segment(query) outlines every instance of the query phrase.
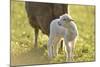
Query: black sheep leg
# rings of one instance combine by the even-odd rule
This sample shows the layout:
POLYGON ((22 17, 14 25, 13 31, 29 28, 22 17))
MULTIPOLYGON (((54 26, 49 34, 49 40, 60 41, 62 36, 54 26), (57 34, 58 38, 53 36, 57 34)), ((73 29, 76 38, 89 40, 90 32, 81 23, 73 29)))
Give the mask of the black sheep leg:
POLYGON ((38 35, 39 29, 37 28, 35 28, 34 32, 35 30, 35 38, 34 43, 34 47, 38 47, 38 35))

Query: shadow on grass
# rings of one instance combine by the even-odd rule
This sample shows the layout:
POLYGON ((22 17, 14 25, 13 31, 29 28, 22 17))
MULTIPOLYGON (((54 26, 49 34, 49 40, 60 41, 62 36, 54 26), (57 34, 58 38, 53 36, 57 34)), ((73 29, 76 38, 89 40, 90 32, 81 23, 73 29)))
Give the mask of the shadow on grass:
POLYGON ((23 53, 17 56, 13 55, 11 55, 11 64, 12 66, 15 65, 13 66, 18 65, 28 65, 32 64, 30 65, 35 64, 35 65, 38 64, 45 64, 49 63, 49 60, 47 56, 46 51, 44 47, 40 48, 34 48, 27 52, 28 53, 23 53))

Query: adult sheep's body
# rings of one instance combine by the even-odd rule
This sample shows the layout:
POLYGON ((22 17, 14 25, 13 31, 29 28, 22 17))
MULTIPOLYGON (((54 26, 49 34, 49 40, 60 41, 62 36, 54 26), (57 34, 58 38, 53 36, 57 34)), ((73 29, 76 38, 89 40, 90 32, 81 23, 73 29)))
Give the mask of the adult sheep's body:
POLYGON ((49 36, 50 27, 50 23, 53 19, 57 18, 61 15, 65 13, 68 13, 68 5, 62 4, 48 3, 33 2, 25 2, 25 6, 27 15, 28 16, 30 25, 34 28, 35 32, 35 44, 34 44, 36 48, 37 44, 37 41, 39 29, 45 34, 49 36))

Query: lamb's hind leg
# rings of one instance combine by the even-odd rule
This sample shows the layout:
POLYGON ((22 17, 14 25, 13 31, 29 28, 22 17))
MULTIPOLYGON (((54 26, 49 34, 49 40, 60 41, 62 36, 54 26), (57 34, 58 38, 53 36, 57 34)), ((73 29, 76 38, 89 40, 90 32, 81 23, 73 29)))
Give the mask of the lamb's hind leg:
POLYGON ((58 52, 59 43, 60 39, 59 37, 56 37, 53 44, 53 56, 57 56, 58 52))
POLYGON ((53 47, 54 37, 52 36, 50 36, 48 42, 47 49, 48 47, 48 57, 51 58, 53 57, 53 47))

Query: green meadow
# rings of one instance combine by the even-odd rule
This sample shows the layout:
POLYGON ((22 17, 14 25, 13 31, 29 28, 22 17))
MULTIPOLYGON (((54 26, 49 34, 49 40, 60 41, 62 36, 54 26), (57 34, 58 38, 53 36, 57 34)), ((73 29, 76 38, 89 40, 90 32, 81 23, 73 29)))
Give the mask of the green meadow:
MULTIPOLYGON (((61 63, 65 62, 64 51, 58 54, 59 55, 51 60, 48 59, 47 54, 47 48, 46 46, 48 41, 48 37, 45 35, 40 31, 39 30, 38 44, 38 48, 34 48, 33 45, 34 47, 34 29, 30 26, 28 18, 25 10, 25 6, 24 2, 12 1, 11 2, 11 65, 21 65, 36 64, 57 63, 61 63)), ((87 5, 89 6, 83 5, 69 5, 68 9, 71 16, 73 17, 78 28, 79 33, 75 48, 74 52, 75 56, 74 57, 73 62, 80 62, 95 61, 95 45, 96 47, 95 42, 95 6, 93 6, 87 5)))

